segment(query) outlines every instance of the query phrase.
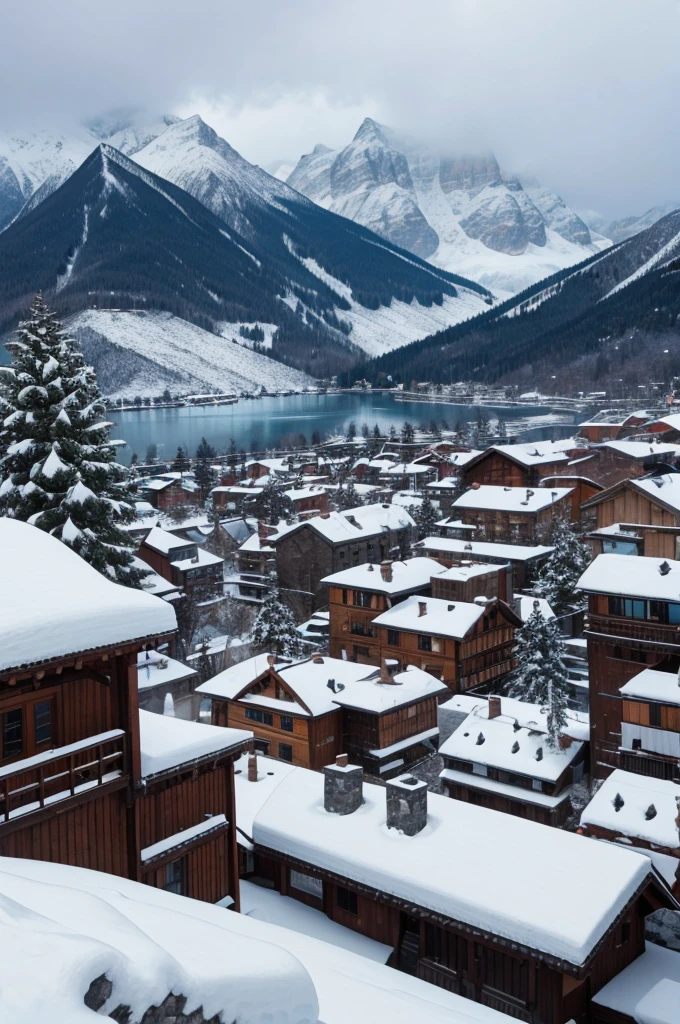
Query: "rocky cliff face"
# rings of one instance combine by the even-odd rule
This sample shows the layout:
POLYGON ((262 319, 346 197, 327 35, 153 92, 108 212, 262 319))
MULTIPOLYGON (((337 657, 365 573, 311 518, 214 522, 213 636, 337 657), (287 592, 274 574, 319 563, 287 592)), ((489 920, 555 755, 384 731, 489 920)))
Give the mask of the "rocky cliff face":
POLYGON ((380 235, 445 269, 466 274, 501 294, 511 294, 554 272, 586 258, 600 247, 592 241, 587 225, 556 195, 535 182, 526 183, 504 175, 493 153, 478 155, 447 154, 438 152, 367 118, 346 148, 334 151, 318 145, 310 155, 303 156, 286 182, 322 206, 369 227, 380 235))

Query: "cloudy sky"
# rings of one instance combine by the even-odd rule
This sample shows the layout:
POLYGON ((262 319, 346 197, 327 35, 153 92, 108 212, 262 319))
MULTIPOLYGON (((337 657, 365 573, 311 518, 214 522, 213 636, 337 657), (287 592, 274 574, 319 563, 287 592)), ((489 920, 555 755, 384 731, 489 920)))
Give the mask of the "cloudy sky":
POLYGON ((680 89, 680 4, 675 0, 348 0, 335 4, 314 0, 191 0, 118 0, 110 5, 87 0, 32 0, 30 6, 5 3, 0 18, 0 128, 67 126, 71 120, 128 104, 185 115, 198 112, 248 158, 261 164, 279 158, 295 159, 319 142, 335 147, 347 143, 366 114, 407 131, 420 131, 452 153, 492 147, 505 169, 532 172, 578 208, 594 208, 611 217, 639 211, 664 200, 680 200, 678 116, 680 89))

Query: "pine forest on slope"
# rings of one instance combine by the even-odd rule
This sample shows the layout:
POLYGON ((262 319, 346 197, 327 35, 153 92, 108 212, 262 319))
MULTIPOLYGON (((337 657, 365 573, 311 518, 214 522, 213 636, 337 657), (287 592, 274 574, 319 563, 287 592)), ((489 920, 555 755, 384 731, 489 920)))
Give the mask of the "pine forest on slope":
POLYGON ((392 354, 354 368, 351 377, 364 376, 377 383, 389 375, 396 381, 428 380, 447 383, 458 380, 531 380, 534 385, 548 379, 563 367, 562 380, 567 380, 567 368, 581 361, 589 386, 616 370, 620 376, 623 368, 642 358, 641 370, 647 380, 650 371, 671 376, 680 345, 680 210, 661 219, 650 228, 574 268, 560 272, 472 321, 443 331, 392 354))

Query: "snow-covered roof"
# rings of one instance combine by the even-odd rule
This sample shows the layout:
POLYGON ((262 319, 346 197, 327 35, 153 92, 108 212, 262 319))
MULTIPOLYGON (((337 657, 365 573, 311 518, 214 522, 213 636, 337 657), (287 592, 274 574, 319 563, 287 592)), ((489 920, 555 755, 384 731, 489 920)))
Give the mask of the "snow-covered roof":
MULTIPOLYGON (((429 674, 412 666, 394 676, 389 683, 380 682, 380 671, 377 667, 328 657, 316 656, 292 663, 275 664, 275 671, 297 697, 299 701, 287 701, 261 694, 243 696, 242 700, 292 714, 318 716, 336 710, 338 706, 355 707, 378 715, 424 698, 446 692, 446 686, 429 674), (328 686, 332 679, 333 687, 328 686)), ((229 669, 198 687, 197 692, 216 697, 232 699, 267 669, 266 656, 258 656, 229 669)))
POLYGON ((513 601, 513 608, 522 620, 525 623, 534 611, 536 602, 543 618, 547 620, 555 618, 555 613, 546 599, 524 594, 514 594, 513 601))
MULTIPOLYGON (((247 901, 244 914, 225 913, 222 906, 187 898, 120 877, 70 866, 13 858, 0 859, 0 898, 10 911, 3 916, 2 947, 8 951, 2 965, 3 994, 14 1024, 31 1024, 44 1020, 54 1024, 96 1024, 102 1016, 84 1006, 83 997, 93 979, 105 973, 115 985, 107 1008, 132 1001, 135 1020, 151 1005, 158 1005, 170 991, 187 995, 187 1013, 202 1003, 206 1014, 221 1011, 225 1022, 238 1018, 240 1024, 259 1024, 274 1018, 278 1024, 348 1024, 373 1024, 384 1021, 403 1024, 508 1024, 507 1015, 369 959, 365 937, 342 928, 344 948, 339 947, 329 927, 326 942, 292 925, 286 928, 248 914, 247 901), (25 964, 30 959, 38 969, 42 984, 27 987, 25 964), (24 878, 36 888, 30 898, 24 878)), ((316 912, 298 903, 300 910, 316 912)))
POLYGON ((631 487, 642 492, 654 500, 660 501, 680 514, 680 474, 673 473, 640 478, 629 482, 631 487))
POLYGON ((173 560, 171 564, 180 571, 185 571, 210 565, 223 564, 224 560, 220 557, 205 550, 198 546, 196 554, 191 557, 179 560, 173 560))
POLYGON ((374 624, 396 630, 406 630, 419 633, 462 639, 487 610, 485 605, 458 601, 454 602, 430 597, 413 596, 382 613, 373 620, 374 624), (425 613, 420 615, 420 605, 425 605, 425 613))
POLYGON ((677 1024, 680 1001, 680 952, 647 941, 645 952, 626 967, 592 997, 593 1001, 600 1006, 607 1007, 625 1018, 632 1018, 639 1024, 677 1024))
POLYGON ((679 811, 676 799, 680 794, 678 784, 673 781, 640 775, 616 768, 605 780, 581 815, 581 825, 598 826, 622 835, 643 840, 656 846, 674 849, 680 848, 680 835, 675 820, 679 811), (648 818, 651 807, 656 813, 648 818))
POLYGON ((458 467, 462 467, 472 460, 482 454, 482 450, 477 450, 473 449, 465 452, 451 452, 446 455, 446 461, 458 467))
POLYGON ((386 470, 387 475, 419 475, 436 472, 435 467, 425 464, 421 464, 414 462, 409 463, 397 463, 386 470))
POLYGON ((549 556, 553 550, 551 546, 537 545, 530 546, 524 545, 495 543, 445 537, 430 536, 419 542, 416 546, 428 550, 439 551, 444 555, 448 554, 461 555, 465 558, 472 559, 476 557, 485 558, 496 558, 509 561, 525 562, 536 558, 549 556))
POLYGON ((191 678, 198 674, 195 670, 164 654, 151 650, 139 652, 137 661, 138 691, 158 686, 167 685, 180 680, 191 678))
POLYGON ((428 824, 411 838, 385 827, 385 789, 364 782, 362 806, 354 813, 342 816, 326 812, 323 806, 323 780, 317 772, 295 767, 283 780, 255 816, 252 837, 257 844, 398 897, 471 926, 580 966, 650 873, 650 861, 641 854, 468 803, 428 793, 428 824), (550 866, 543 872, 536 872, 537 863, 550 866))
POLYGON ((429 586, 432 576, 444 574, 444 567, 434 559, 422 556, 400 561, 393 561, 390 566, 392 579, 388 582, 384 579, 379 564, 367 563, 347 568, 323 578, 320 583, 388 594, 397 594, 429 586))
POLYGON ((440 755, 469 762, 473 762, 549 782, 556 782, 582 749, 582 742, 572 742, 568 748, 552 748, 548 743, 546 712, 538 706, 503 696, 501 700, 501 715, 489 720, 489 703, 485 700, 472 710, 465 720, 440 747, 440 755))
POLYGON ((247 837, 252 838, 253 822, 263 805, 280 783, 295 768, 292 764, 257 754, 257 782, 251 782, 248 778, 248 766, 249 754, 245 753, 234 763, 235 780, 236 822, 239 830, 238 841, 251 849, 253 845, 240 834, 244 832, 247 837))
POLYGON ((176 629, 176 614, 168 603, 149 594, 114 583, 98 572, 66 545, 38 528, 14 519, 2 517, 0 521, 0 594, 5 595, 2 610, 0 654, 0 672, 46 660, 171 632, 176 629))
POLYGON ((474 578, 492 573, 497 573, 501 567, 490 563, 476 563, 468 565, 455 565, 443 571, 439 574, 440 578, 444 580, 451 580, 459 582, 466 582, 474 578))
POLYGON ((141 584, 143 590, 147 593, 160 597, 168 594, 180 592, 178 586, 170 582, 150 568, 148 564, 136 556, 132 557, 132 565, 136 568, 146 573, 141 584))
POLYGON ((596 447, 598 448, 611 449, 632 458, 648 459, 652 455, 664 455, 675 456, 680 455, 680 446, 674 444, 664 443, 621 440, 606 441, 596 447))
POLYGON ((484 695, 460 694, 455 694, 451 698, 439 705, 439 709, 458 713, 467 716, 475 709, 486 704, 488 698, 484 695))
POLYGON ((680 414, 671 414, 661 417, 657 417, 649 421, 648 425, 657 424, 655 423, 666 425, 669 429, 680 430, 680 414))
POLYGON ((158 526, 153 526, 145 538, 144 543, 159 553, 167 555, 173 550, 177 548, 186 548, 192 545, 192 542, 177 536, 158 526))
POLYGON ((142 777, 146 778, 229 749, 252 739, 253 732, 204 724, 139 710, 142 777))
POLYGON ((573 488, 543 488, 507 487, 492 485, 481 485, 477 488, 472 487, 453 502, 453 508, 460 508, 494 510, 527 514, 535 514, 566 498, 572 493, 573 488))
POLYGON ((437 527, 448 529, 455 529, 468 532, 470 534, 474 533, 477 527, 473 524, 466 523, 459 519, 455 519, 449 516, 444 518, 436 523, 437 527))
POLYGON ((414 491, 408 490, 406 491, 394 492, 391 497, 392 503, 407 510, 419 508, 422 504, 424 499, 420 494, 414 491))
POLYGON ((680 705, 680 682, 678 673, 662 671, 650 668, 646 668, 636 675, 619 689, 623 696, 639 698, 645 700, 658 701, 665 704, 674 705, 680 705))
POLYGON ((395 505, 375 503, 340 512, 335 511, 325 514, 311 517, 303 522, 281 527, 273 538, 275 542, 293 531, 303 528, 311 528, 334 544, 380 534, 385 530, 398 530, 408 527, 414 527, 415 523, 407 511, 395 505))
POLYGON ((563 462, 569 459, 565 452, 577 446, 575 438, 568 438, 557 441, 543 441, 519 444, 494 445, 490 450, 506 455, 515 461, 527 467, 538 466, 547 463, 563 462))
POLYGON ((598 593, 667 601, 680 603, 680 562, 645 556, 637 556, 632 561, 630 555, 608 553, 598 555, 591 563, 580 578, 577 586, 580 590, 591 593, 598 593), (669 571, 664 573, 660 572, 660 566, 668 566, 669 571))
POLYGON ((318 1004, 313 984, 302 964, 280 944, 267 942, 243 928, 221 928, 217 917, 236 918, 219 907, 210 907, 215 918, 193 911, 194 901, 104 873, 52 863, 0 858, 0 931, 3 953, 0 975, 4 1018, 14 1024, 90 1024, 106 1018, 117 1005, 130 1006, 132 1020, 138 1021, 171 993, 186 996, 186 1015, 250 1024, 276 1019, 281 1024, 306 1024, 317 1019, 318 1004), (91 983, 104 975, 113 990, 99 1013, 85 1005, 84 998, 91 983))
POLYGON ((263 551, 269 552, 273 552, 274 548, 269 544, 267 542, 268 538, 263 542, 259 535, 260 534, 256 531, 249 536, 239 547, 237 551, 256 553, 263 551))

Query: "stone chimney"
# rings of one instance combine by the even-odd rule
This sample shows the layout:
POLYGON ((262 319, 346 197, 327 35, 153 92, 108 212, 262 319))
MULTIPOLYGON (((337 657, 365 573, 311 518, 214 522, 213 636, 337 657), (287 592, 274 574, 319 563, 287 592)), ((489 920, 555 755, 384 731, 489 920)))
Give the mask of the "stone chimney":
POLYGON ((258 775, 257 752, 251 752, 248 757, 248 782, 258 782, 258 775))
POLYGON ((257 524, 258 536, 259 540, 261 544, 265 541, 268 535, 268 529, 266 524, 260 519, 257 524))
POLYGON ((273 654, 269 654, 268 656, 267 654, 267 663, 270 668, 273 668, 276 662, 276 658, 273 654))
POLYGON ((381 562, 380 567, 381 577, 384 582, 391 583, 393 578, 392 567, 392 563, 389 559, 381 562))
POLYGON ((491 720, 501 716, 501 697, 496 695, 491 695, 488 699, 488 719, 491 720))
POLYGON ((388 828, 394 828, 409 836, 415 836, 424 828, 427 822, 427 784, 408 774, 386 781, 386 823, 388 828))
POLYGON ((361 766, 349 765, 347 754, 341 754, 336 757, 336 763, 324 767, 324 807, 327 812, 342 815, 351 814, 360 807, 363 802, 362 790, 363 786, 363 770, 361 766))
POLYGON ((427 603, 424 601, 418 601, 418 616, 421 617, 425 616, 427 613, 427 603))
POLYGON ((392 677, 389 672, 385 658, 381 658, 380 674, 379 681, 382 683, 386 683, 390 684, 394 682, 392 677))

